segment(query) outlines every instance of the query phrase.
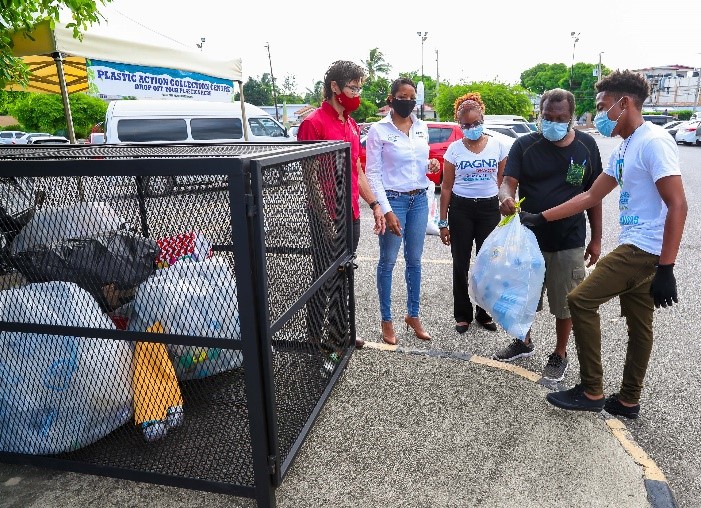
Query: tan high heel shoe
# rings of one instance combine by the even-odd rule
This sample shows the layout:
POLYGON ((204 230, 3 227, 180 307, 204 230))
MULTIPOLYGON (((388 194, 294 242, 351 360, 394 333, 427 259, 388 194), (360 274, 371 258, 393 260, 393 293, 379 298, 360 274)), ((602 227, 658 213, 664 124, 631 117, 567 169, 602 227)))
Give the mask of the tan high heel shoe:
POLYGON ((411 317, 407 315, 404 319, 407 327, 407 332, 411 328, 414 332, 417 338, 428 341, 432 339, 429 333, 425 331, 418 317, 411 317))
POLYGON ((382 330, 381 335, 382 340, 387 344, 392 345, 397 345, 398 341, 393 328, 393 321, 381 321, 381 326, 382 330))

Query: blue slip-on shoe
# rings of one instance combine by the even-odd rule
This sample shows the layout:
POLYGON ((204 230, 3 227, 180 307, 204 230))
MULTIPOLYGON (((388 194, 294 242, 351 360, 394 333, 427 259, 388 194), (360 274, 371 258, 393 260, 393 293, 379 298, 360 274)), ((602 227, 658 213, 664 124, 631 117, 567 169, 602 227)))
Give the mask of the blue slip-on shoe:
POLYGON ((546 395, 546 400, 553 405, 559 408, 568 410, 600 412, 604 408, 605 398, 595 400, 589 399, 584 393, 584 389, 581 384, 577 384, 573 388, 566 390, 557 392, 553 392, 546 395))

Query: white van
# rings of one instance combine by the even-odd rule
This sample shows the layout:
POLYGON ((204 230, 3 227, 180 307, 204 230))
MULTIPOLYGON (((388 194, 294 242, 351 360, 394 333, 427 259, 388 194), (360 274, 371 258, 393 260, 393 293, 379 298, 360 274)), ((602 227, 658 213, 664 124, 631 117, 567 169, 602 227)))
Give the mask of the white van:
MULTIPOLYGON (((105 122, 106 144, 127 143, 175 143, 190 142, 197 143, 244 142, 244 133, 240 102, 225 103, 188 100, 118 100, 109 102, 105 122)), ((295 137, 289 135, 284 127, 265 111, 251 104, 245 103, 245 110, 248 128, 248 141, 277 143, 296 141, 295 137)))

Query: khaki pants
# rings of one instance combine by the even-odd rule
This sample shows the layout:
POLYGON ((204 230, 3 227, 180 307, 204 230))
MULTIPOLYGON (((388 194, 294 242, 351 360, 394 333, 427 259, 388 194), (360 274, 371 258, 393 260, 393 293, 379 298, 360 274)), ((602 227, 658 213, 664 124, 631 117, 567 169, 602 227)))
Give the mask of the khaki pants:
POLYGON ((621 245, 600 260, 593 272, 569 294, 567 299, 572 318, 576 346, 580 367, 581 382, 586 392, 592 395, 603 395, 603 371, 601 363, 601 328, 598 310, 601 305, 617 296, 620 300, 622 314, 626 319, 629 337, 620 393, 620 399, 627 403, 638 404, 653 343, 653 300, 649 293, 659 256, 647 253, 632 245, 621 245))

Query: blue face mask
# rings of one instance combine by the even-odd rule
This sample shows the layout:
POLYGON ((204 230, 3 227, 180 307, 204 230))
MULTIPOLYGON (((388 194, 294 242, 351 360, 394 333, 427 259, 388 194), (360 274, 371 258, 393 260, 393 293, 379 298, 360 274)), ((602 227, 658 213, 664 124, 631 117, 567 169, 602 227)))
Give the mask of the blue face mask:
POLYGON ((568 123, 555 122, 542 119, 541 122, 541 132, 545 138, 552 142, 556 142, 562 140, 566 136, 570 129, 570 125, 568 121, 568 123))
POLYGON ((482 136, 483 132, 483 126, 479 124, 479 126, 467 129, 462 129, 464 136, 468 139, 473 141, 477 140, 482 136))
POLYGON ((608 118, 608 112, 615 107, 622 98, 622 96, 612 107, 605 111, 601 111, 597 113, 594 119, 594 124, 597 129, 603 136, 610 137, 617 124, 618 120, 625 111, 625 108, 615 121, 608 118))

